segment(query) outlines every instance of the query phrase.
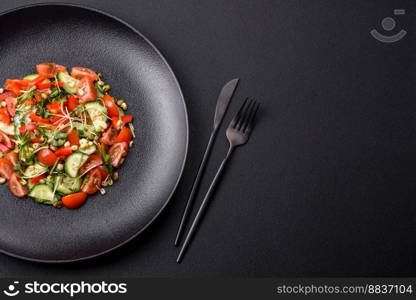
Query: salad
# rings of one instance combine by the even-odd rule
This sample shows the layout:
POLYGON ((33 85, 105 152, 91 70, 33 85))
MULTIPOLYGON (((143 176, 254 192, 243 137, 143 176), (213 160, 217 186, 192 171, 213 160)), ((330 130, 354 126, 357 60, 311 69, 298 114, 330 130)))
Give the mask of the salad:
POLYGON ((104 187, 110 186, 119 178, 116 169, 123 163, 129 148, 133 146, 134 130, 132 116, 125 114, 128 105, 122 100, 117 100, 109 94, 110 86, 104 83, 101 75, 90 69, 83 67, 73 67, 69 73, 67 67, 54 63, 42 63, 35 66, 37 73, 28 75, 20 79, 7 79, 4 88, 0 88, 0 183, 8 183, 9 190, 17 197, 29 196, 39 203, 47 204, 59 208, 63 206, 70 208, 77 208, 85 202, 88 196, 98 192, 106 194, 104 187))

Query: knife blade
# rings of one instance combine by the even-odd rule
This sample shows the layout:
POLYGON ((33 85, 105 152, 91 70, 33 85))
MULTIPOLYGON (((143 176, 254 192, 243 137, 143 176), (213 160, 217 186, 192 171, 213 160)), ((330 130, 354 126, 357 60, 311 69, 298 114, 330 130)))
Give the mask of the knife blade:
POLYGON ((178 230, 175 241, 175 246, 178 246, 181 237, 192 207, 201 180, 209 157, 212 149, 213 144, 219 128, 223 120, 228 107, 231 101, 233 95, 237 87, 239 80, 237 77, 224 85, 221 91, 217 100, 216 108, 214 117, 213 128, 207 146, 191 189, 182 217, 178 230))
POLYGON ((238 84, 239 80, 238 78, 232 80, 225 84, 221 91, 217 101, 216 109, 214 119, 214 131, 218 128, 222 121, 224 117, 225 113, 227 109, 238 84))

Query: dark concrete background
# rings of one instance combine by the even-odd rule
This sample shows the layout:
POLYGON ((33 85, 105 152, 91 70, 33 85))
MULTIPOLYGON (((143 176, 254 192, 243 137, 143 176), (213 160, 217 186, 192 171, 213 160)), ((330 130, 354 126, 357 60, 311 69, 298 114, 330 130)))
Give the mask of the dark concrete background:
MULTIPOLYGON (((184 176, 171 203, 149 229, 133 241, 112 253, 91 261, 64 265, 49 265, 27 262, 0 255, 0 277, 122 277, 126 276, 169 277, 221 276, 415 276, 416 262, 414 258, 416 209, 415 166, 416 138, 415 134, 414 39, 414 3, 410 1, 332 1, 328 0, 258 1, 167 1, 130 1, 90 0, 86 1, 67 1, 102 9, 128 22, 145 34, 164 54, 176 74, 183 89, 190 116, 190 149, 184 176), (234 77, 242 78, 227 118, 226 124, 245 96, 254 96, 263 103, 257 126, 249 143, 236 153, 185 261, 180 266, 175 263, 177 249, 173 247, 173 240, 190 185, 209 135, 217 95, 223 83, 234 77), (368 33, 373 27, 380 29, 380 19, 392 15, 393 8, 406 8, 406 16, 396 17, 397 29, 404 28, 410 32, 399 43, 386 45, 374 40, 368 33)), ((204 192, 228 146, 221 130, 202 188, 204 192)), ((1 0, 0 11, 27 4, 46 1, 23 1, 1 0)))

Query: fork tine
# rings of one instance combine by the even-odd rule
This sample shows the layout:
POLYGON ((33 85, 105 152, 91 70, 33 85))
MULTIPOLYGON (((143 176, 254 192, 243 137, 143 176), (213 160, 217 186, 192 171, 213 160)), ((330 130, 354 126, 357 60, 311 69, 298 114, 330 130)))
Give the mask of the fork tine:
POLYGON ((256 104, 251 112, 249 117, 245 128, 244 129, 244 133, 249 133, 251 130, 253 122, 260 105, 260 103, 256 102, 256 104))
POLYGON ((241 123, 238 129, 239 130, 243 132, 244 132, 247 126, 251 115, 256 106, 256 100, 252 99, 251 100, 250 104, 245 113, 244 117, 241 121, 241 123))
POLYGON ((229 126, 234 128, 238 122, 241 116, 243 109, 244 111, 244 107, 245 107, 248 100, 248 97, 247 97, 242 105, 236 115, 232 120, 230 124, 231 125, 229 126))
POLYGON ((238 122, 235 127, 235 129, 240 130, 242 127, 247 117, 249 111, 252 106, 253 103, 253 99, 249 99, 248 102, 247 106, 245 106, 244 110, 242 112, 238 122))

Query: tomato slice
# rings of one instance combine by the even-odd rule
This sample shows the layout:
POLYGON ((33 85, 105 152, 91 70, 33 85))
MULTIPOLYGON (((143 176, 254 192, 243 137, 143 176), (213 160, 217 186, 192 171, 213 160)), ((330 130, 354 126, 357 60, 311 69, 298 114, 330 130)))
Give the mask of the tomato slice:
POLYGON ((70 96, 68 100, 67 105, 70 111, 74 111, 78 105, 79 104, 79 100, 74 96, 70 96))
POLYGON ((86 183, 85 182, 82 188, 82 191, 88 194, 94 194, 98 191, 101 186, 102 180, 101 172, 99 169, 95 168, 88 173, 88 179, 86 183))
POLYGON ((10 96, 6 98, 5 99, 7 110, 9 115, 13 117, 15 116, 17 102, 17 98, 10 96))
POLYGON ((90 102, 91 101, 95 101, 97 97, 97 92, 92 80, 91 80, 87 77, 83 77, 79 82, 78 86, 78 90, 77 95, 78 93, 80 103, 90 102))
POLYGON ((42 174, 36 177, 30 179, 29 181, 31 184, 35 184, 39 182, 42 179, 46 177, 46 173, 45 173, 43 174, 42 174))
POLYGON ((103 166, 100 166, 96 169, 100 170, 101 173, 101 177, 103 181, 109 176, 109 172, 107 167, 102 165, 103 166))
POLYGON ((88 159, 82 166, 80 169, 79 173, 82 174, 83 174, 103 164, 103 161, 101 157, 98 153, 93 153, 95 154, 90 155, 88 159))
POLYGON ((12 174, 13 173, 14 173, 13 165, 9 160, 5 158, 1 158, 0 161, 0 176, 8 180, 9 180, 12 174))
POLYGON ((128 143, 126 142, 119 142, 121 143, 116 143, 111 147, 109 151, 110 157, 110 164, 115 167, 119 167, 121 164, 122 158, 126 156, 127 154, 128 147, 128 143))
POLYGON ((115 127, 111 127, 105 131, 102 136, 100 140, 100 142, 106 145, 113 145, 118 135, 118 131, 115 127))
POLYGON ((68 134, 67 139, 70 143, 71 145, 75 145, 79 146, 80 144, 80 138, 77 130, 76 129, 72 129, 68 134))
POLYGON ((106 93, 103 97, 103 101, 105 106, 107 109, 108 115, 111 117, 118 117, 119 115, 119 110, 117 106, 114 101, 113 97, 107 94, 106 93))
POLYGON ((65 207, 73 209, 77 208, 84 204, 87 198, 87 193, 83 192, 80 192, 72 194, 62 197, 62 202, 65 207))
POLYGON ((28 190, 20 181, 15 172, 13 172, 10 177, 8 185, 12 193, 17 197, 23 197, 28 194, 28 190))
POLYGON ((47 148, 41 150, 37 153, 37 157, 39 161, 39 162, 46 166, 53 166, 58 158, 56 154, 49 149, 45 149, 47 148))
POLYGON ((6 92, 5 92, 1 94, 0 95, 0 101, 2 101, 6 99, 8 97, 13 96, 13 93, 12 93, 8 91, 6 92))
POLYGON ((14 166, 18 163, 19 157, 18 159, 18 154, 14 152, 8 152, 10 153, 6 154, 5 158, 9 160, 12 164, 14 166))
POLYGON ((72 151, 71 147, 63 147, 59 149, 55 152, 55 155, 59 157, 60 158, 65 158, 69 155, 72 154, 73 151, 72 151))
POLYGON ((0 108, 0 121, 6 124, 6 125, 10 125, 11 121, 11 119, 8 113, 6 108, 2 108, 1 110, 0 108))
POLYGON ((98 75, 92 70, 88 68, 82 67, 73 67, 71 71, 71 76, 78 79, 83 79, 81 78, 86 77, 93 81, 99 80, 98 79, 98 75))
POLYGON ((7 153, 11 151, 11 149, 4 145, 5 144, 0 143, 0 152, 5 153, 7 153))
POLYGON ((42 63, 35 66, 38 74, 47 78, 54 78, 58 72, 63 72, 67 70, 66 67, 63 66, 55 63, 42 63))
POLYGON ((117 137, 115 141, 115 143, 126 142, 130 142, 132 140, 133 136, 131 131, 130 128, 126 127, 123 127, 121 131, 117 137))
POLYGON ((13 148, 14 147, 14 143, 13 142, 7 134, 0 130, 0 143, 4 144, 5 146, 9 148, 13 148))

